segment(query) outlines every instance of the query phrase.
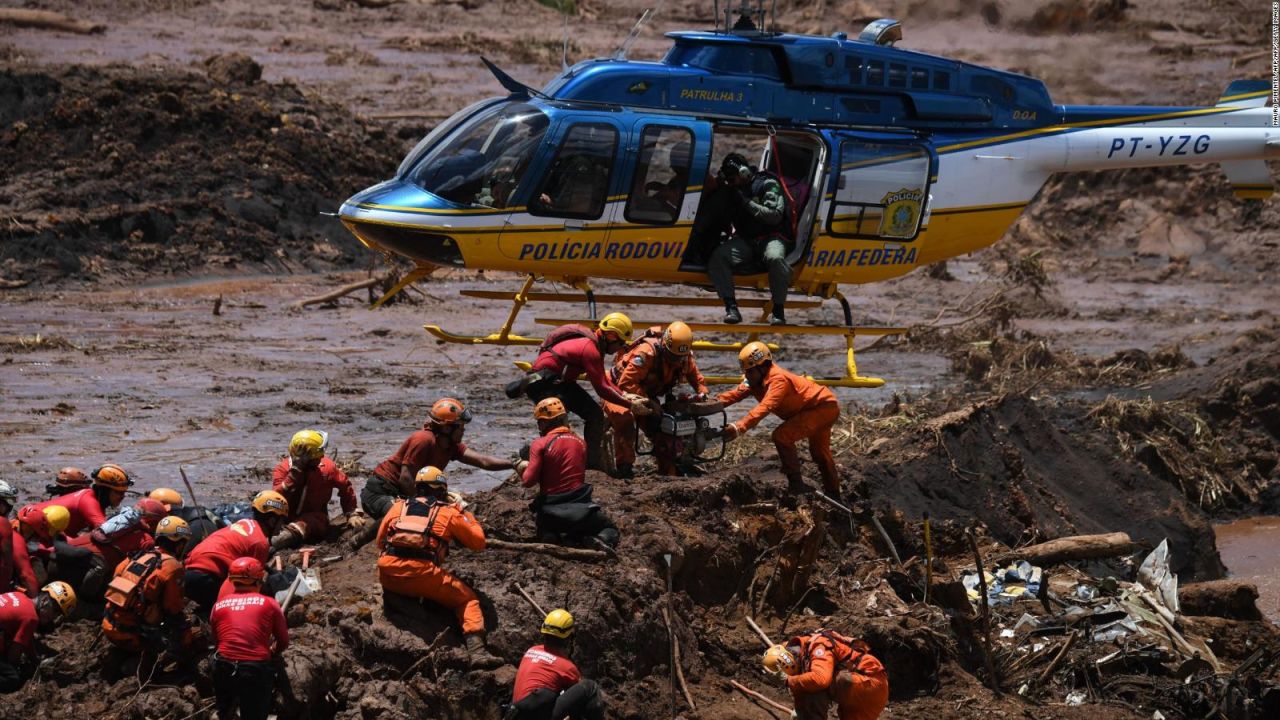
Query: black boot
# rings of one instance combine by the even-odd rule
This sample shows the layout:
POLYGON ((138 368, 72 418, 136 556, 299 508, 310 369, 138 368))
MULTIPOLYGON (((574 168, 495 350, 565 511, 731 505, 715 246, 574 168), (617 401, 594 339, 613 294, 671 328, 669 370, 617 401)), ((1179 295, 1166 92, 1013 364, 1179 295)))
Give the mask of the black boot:
POLYGON ((724 322, 728 324, 736 324, 741 323, 742 317, 736 304, 732 302, 726 302, 726 313, 724 317, 724 322))
POLYGON ((776 326, 788 324, 785 317, 784 307, 780 304, 776 304, 773 309, 770 320, 770 325, 776 326))
POLYGON ((801 474, 787 474, 788 490, 792 495, 801 495, 811 492, 811 488, 804 482, 801 474))

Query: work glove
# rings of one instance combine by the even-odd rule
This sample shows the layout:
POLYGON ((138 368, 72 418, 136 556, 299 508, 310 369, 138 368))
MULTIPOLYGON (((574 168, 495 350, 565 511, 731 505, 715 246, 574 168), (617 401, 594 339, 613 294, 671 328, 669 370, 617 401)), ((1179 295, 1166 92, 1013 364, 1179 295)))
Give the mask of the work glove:
POLYGON ((737 424, 728 424, 723 427, 721 433, 721 437, 726 443, 734 440, 741 436, 742 433, 736 425, 737 424))
POLYGON ((630 394, 626 396, 630 403, 630 410, 634 415, 643 417, 652 414, 651 400, 639 395, 630 394))
POLYGON ((369 521, 368 516, 361 510, 357 509, 345 515, 348 527, 359 530, 365 526, 369 521))
POLYGON ((460 510, 465 511, 470 505, 463 497, 461 494, 455 491, 449 491, 447 497, 449 502, 460 510))
POLYGON ((529 461, 521 459, 517 461, 514 465, 514 469, 522 478, 525 471, 529 465, 529 461))

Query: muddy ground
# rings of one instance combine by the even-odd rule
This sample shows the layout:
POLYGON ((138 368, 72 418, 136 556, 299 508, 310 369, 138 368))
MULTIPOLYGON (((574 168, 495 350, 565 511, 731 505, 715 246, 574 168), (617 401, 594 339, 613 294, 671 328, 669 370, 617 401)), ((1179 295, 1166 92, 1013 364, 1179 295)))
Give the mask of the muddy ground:
MULTIPOLYGON (((146 487, 180 485, 175 468, 185 466, 203 501, 243 498, 260 488, 292 431, 312 424, 333 433, 338 459, 358 478, 394 448, 438 395, 458 395, 478 415, 468 434, 475 448, 504 456, 530 437, 527 406, 501 394, 527 349, 439 345, 420 330, 423 321, 474 334, 493 330, 507 310, 457 298, 458 289, 511 289, 514 277, 454 271, 430 277, 398 302, 373 312, 363 296, 299 310, 291 303, 383 268, 322 211, 391 173, 403 153, 443 115, 498 90, 475 59, 483 53, 530 83, 549 80, 560 64, 563 15, 532 1, 407 2, 376 9, 341 0, 307 2, 42 0, 22 3, 106 22, 105 34, 84 36, 5 27, 0 36, 0 281, 0 326, 0 472, 31 498, 60 465, 121 461, 146 487)), ((904 559, 921 553, 920 516, 934 517, 950 578, 967 563, 959 529, 976 522, 987 550, 1069 534, 1121 530, 1152 546, 1167 537, 1184 581, 1221 578, 1214 521, 1280 511, 1277 293, 1271 280, 1280 233, 1280 201, 1237 202, 1216 167, 1078 175, 1054 179, 1000 245, 925 273, 850 291, 861 323, 914 325, 911 336, 860 353, 860 370, 889 379, 883 389, 840 392, 847 411, 835 439, 848 493, 882 521, 904 559)), ((921 603, 890 569, 884 541, 818 507, 787 509, 772 451, 759 430, 702 480, 592 478, 625 535, 617 561, 589 565, 529 555, 456 553, 453 564, 484 596, 496 652, 515 663, 537 619, 512 588, 517 581, 544 605, 567 604, 583 627, 577 658, 586 675, 601 679, 620 718, 668 718, 663 552, 675 555, 673 611, 697 718, 765 717, 725 684, 732 678, 783 699, 756 671, 757 642, 741 619, 752 612, 770 633, 825 624, 866 635, 892 675, 891 717, 1199 717, 1197 706, 1151 675, 1103 686, 1073 663, 1024 699, 994 698, 960 608, 921 603), (765 591, 778 556, 766 550, 789 537, 791 555, 817 558, 765 591), (1075 687, 1089 688, 1085 708, 1062 704, 1075 687)), ((787 28, 856 31, 867 16, 891 15, 906 20, 906 46, 1018 70, 1044 79, 1058 103, 1212 104, 1230 79, 1262 76, 1265 16, 1248 2, 1036 3, 810 2, 779 2, 787 28)), ((513 672, 467 673, 443 615, 382 610, 368 547, 323 571, 328 591, 293 610, 288 716, 491 718, 513 672)), ((49 639, 60 658, 8 706, 100 716, 185 718, 206 706, 208 684, 190 677, 117 679, 82 621, 49 639)), ((520 493, 494 473, 451 468, 494 536, 526 540, 532 532, 520 493)), ((611 52, 639 13, 640 3, 581 2, 570 20, 570 61, 611 52)), ((1181 618, 1181 629, 1210 637, 1229 668, 1260 646, 1276 647, 1275 628, 1252 620, 1181 618)), ((670 2, 641 36, 631 56, 655 58, 666 48, 660 32, 708 24, 710 3, 670 2)), ((827 344, 799 341, 780 357, 789 368, 832 374, 843 352, 827 344)), ((1130 578, 1131 561, 1083 568, 1130 578)), ((833 306, 796 315, 799 320, 835 320, 833 306)), ((535 335, 537 308, 521 317, 516 330, 535 335)), ((729 371, 732 356, 708 356, 704 367, 729 371)))

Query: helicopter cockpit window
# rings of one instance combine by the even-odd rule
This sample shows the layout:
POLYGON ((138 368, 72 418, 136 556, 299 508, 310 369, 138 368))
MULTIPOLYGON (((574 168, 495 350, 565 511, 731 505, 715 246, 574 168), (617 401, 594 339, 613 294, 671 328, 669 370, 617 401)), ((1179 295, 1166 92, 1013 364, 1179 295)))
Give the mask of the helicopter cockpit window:
POLYGON ((687 128, 663 126, 649 126, 644 129, 625 215, 626 221, 638 223, 671 224, 679 215, 688 183, 692 160, 693 136, 687 128))
POLYGON ((867 62, 866 85, 878 86, 882 85, 884 81, 884 61, 872 60, 867 62))
POLYGON ((663 62, 669 65, 680 65, 734 75, 747 75, 781 81, 782 77, 778 62, 771 48, 759 46, 731 44, 693 44, 677 43, 668 53, 663 62))
POLYGON ((529 201, 529 211, 535 215, 588 219, 598 219, 602 215, 607 198, 619 134, 612 125, 601 123, 581 123, 570 127, 537 193, 529 201))
POLYGON ((828 222, 832 236, 849 238, 910 240, 917 236, 927 194, 931 159, 924 148, 897 143, 880 143, 857 140, 847 140, 841 144, 840 175, 828 222))
POLYGON ((468 206, 505 208, 524 175, 549 125, 549 118, 540 110, 523 102, 502 105, 468 120, 424 156, 419 162, 411 178, 422 188, 452 202, 468 206))

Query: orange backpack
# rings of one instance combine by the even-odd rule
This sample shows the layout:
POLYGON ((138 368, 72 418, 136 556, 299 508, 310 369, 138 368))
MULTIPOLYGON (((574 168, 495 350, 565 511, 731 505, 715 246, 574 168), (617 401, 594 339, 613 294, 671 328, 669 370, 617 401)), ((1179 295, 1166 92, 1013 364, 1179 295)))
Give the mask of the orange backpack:
POLYGON ((111 580, 104 593, 104 599, 109 606, 125 611, 140 611, 143 600, 142 592, 147 578, 162 565, 164 557, 159 551, 150 551, 133 558, 121 573, 111 580))
POLYGON ((443 538, 432 532, 440 510, 448 504, 429 500, 422 498, 414 498, 407 501, 401 515, 389 525, 386 543, 394 550, 393 554, 399 557, 423 558, 439 562, 442 558, 444 546, 443 538))

